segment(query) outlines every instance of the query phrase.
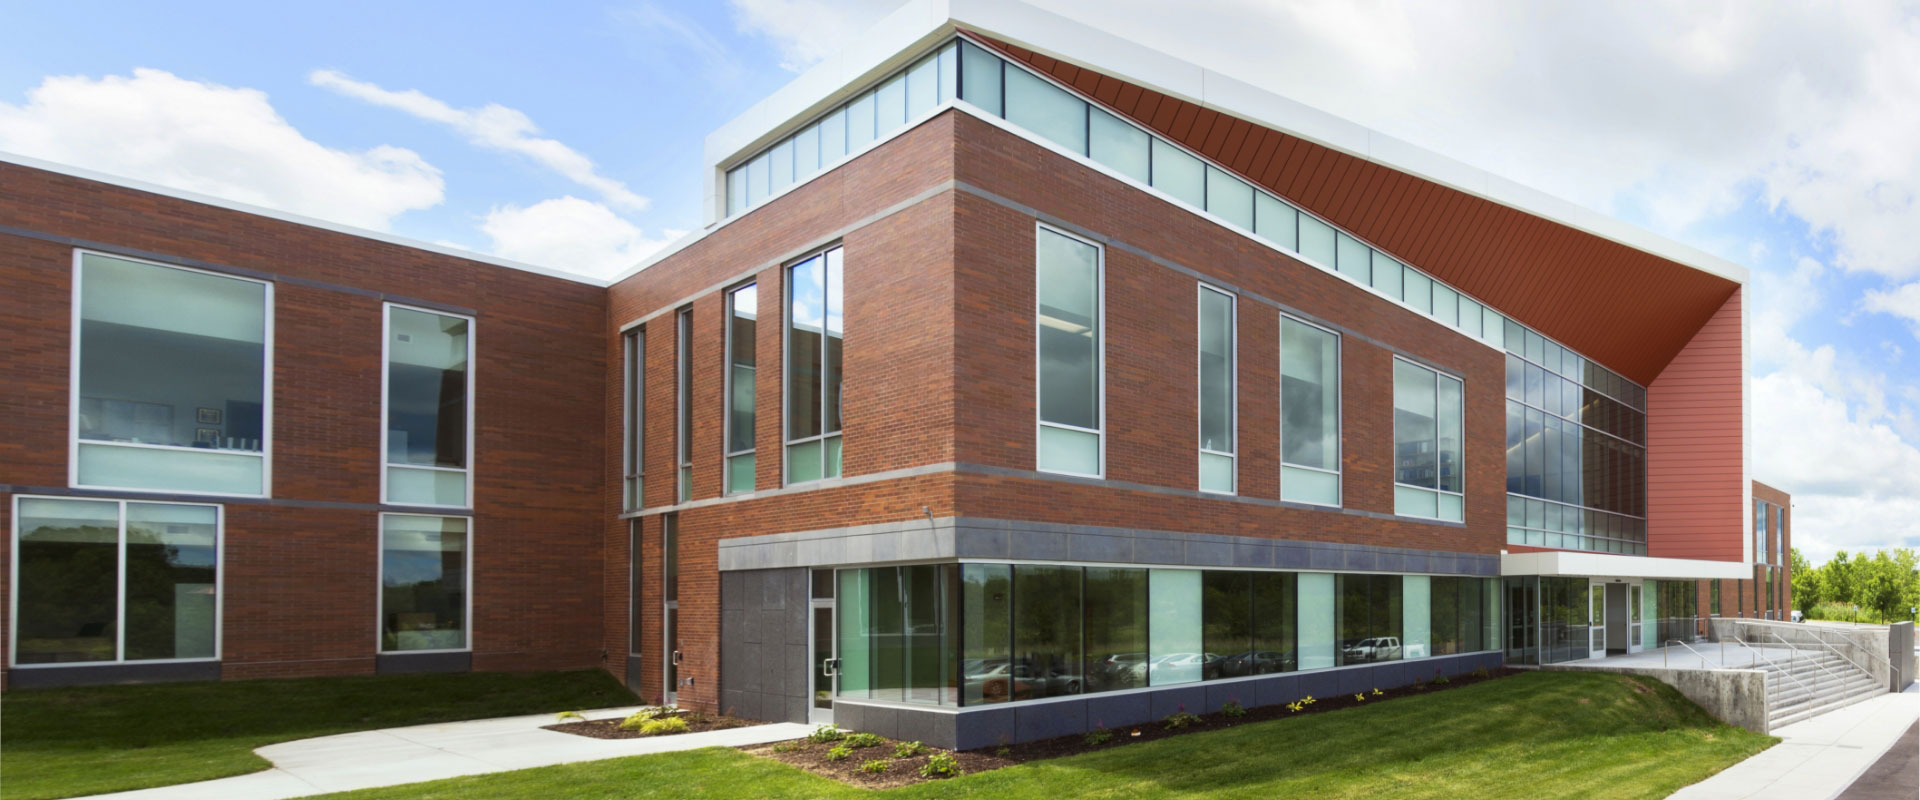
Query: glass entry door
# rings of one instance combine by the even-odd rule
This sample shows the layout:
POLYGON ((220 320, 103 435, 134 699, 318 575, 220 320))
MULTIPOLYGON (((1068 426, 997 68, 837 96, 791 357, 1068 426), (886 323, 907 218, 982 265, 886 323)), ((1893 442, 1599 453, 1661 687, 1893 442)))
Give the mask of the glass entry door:
POLYGON ((1591 642, 1588 658, 1601 658, 1605 656, 1607 643, 1606 606, 1606 584, 1596 581, 1590 584, 1590 622, 1589 633, 1591 642))
POLYGON ((816 725, 833 723, 832 705, 839 665, 836 648, 836 624, 835 574, 833 570, 814 570, 811 576, 808 641, 809 645, 809 680, 808 723, 816 725))

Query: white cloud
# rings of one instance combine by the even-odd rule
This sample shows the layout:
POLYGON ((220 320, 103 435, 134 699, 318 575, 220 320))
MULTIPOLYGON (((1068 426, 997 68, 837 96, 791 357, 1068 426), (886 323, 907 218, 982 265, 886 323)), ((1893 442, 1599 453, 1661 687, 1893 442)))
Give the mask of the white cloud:
POLYGON ((1920 536, 1920 462, 1920 449, 1902 438, 1893 427, 1899 421, 1876 419, 1868 412, 1851 411, 1841 395, 1829 391, 1796 370, 1784 370, 1758 378, 1752 384, 1757 478, 1791 492, 1794 500, 1794 544, 1818 564, 1838 549, 1880 548, 1920 536))
POLYGON ((877 20, 902 4, 902 0, 730 0, 736 25, 740 31, 765 37, 775 45, 781 56, 783 68, 797 72, 842 49, 849 40, 862 33, 877 20))
POLYGON ((1864 293, 1862 300, 1862 308, 1867 311, 1884 313, 1904 318, 1912 325, 1916 338, 1920 340, 1920 281, 1915 281, 1887 290, 1869 290, 1864 293))
POLYGON ((157 69, 136 69, 131 76, 48 76, 17 106, 0 102, 0 150, 355 226, 385 230, 399 213, 436 206, 444 199, 441 172, 410 150, 385 145, 358 152, 330 148, 309 139, 280 116, 263 92, 185 79, 157 69))
POLYGON ((539 136, 540 129, 526 114, 515 109, 491 103, 478 108, 459 109, 416 90, 392 91, 370 83, 355 80, 338 71, 321 69, 309 73, 309 83, 371 104, 397 110, 415 117, 445 125, 466 136, 475 145, 519 154, 601 195, 606 201, 624 209, 636 211, 645 209, 650 201, 627 188, 623 182, 600 174, 591 159, 559 141, 539 136))
POLYGON ((685 232, 667 229, 659 239, 648 238, 643 231, 602 204, 571 196, 563 196, 524 207, 509 205, 491 209, 479 228, 491 239, 490 251, 502 257, 561 270, 607 277, 632 266, 685 232))

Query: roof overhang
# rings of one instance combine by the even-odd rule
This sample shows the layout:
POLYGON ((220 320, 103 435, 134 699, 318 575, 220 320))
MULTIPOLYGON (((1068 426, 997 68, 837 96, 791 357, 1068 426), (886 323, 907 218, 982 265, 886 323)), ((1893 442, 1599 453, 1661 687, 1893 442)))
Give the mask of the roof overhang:
POLYGON ((1753 577, 1750 566, 1744 562, 1648 557, 1568 551, 1502 552, 1500 573, 1504 576, 1558 576, 1615 579, 1700 580, 1723 579, 1741 579, 1753 577))

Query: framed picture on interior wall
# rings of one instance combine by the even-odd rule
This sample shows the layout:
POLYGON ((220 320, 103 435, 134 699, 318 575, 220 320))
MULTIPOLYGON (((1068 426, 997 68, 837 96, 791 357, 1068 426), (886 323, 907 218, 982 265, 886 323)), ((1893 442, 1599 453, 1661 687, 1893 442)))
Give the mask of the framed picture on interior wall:
POLYGON ((196 423, 203 425, 218 425, 222 423, 223 413, 221 409, 201 407, 197 409, 196 418, 196 423))
POLYGON ((219 428, 208 428, 202 427, 195 429, 195 443, 217 446, 219 443, 221 432, 219 428))

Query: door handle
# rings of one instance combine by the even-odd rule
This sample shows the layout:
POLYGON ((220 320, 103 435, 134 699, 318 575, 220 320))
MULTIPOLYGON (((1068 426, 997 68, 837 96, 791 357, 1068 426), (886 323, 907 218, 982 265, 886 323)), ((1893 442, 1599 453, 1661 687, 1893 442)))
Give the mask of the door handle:
POLYGON ((683 655, 681 651, 675 649, 671 654, 671 662, 674 666, 678 666, 682 664, 682 659, 683 655))
POLYGON ((821 669, 823 677, 836 677, 839 659, 835 658, 822 659, 821 665, 821 669))

